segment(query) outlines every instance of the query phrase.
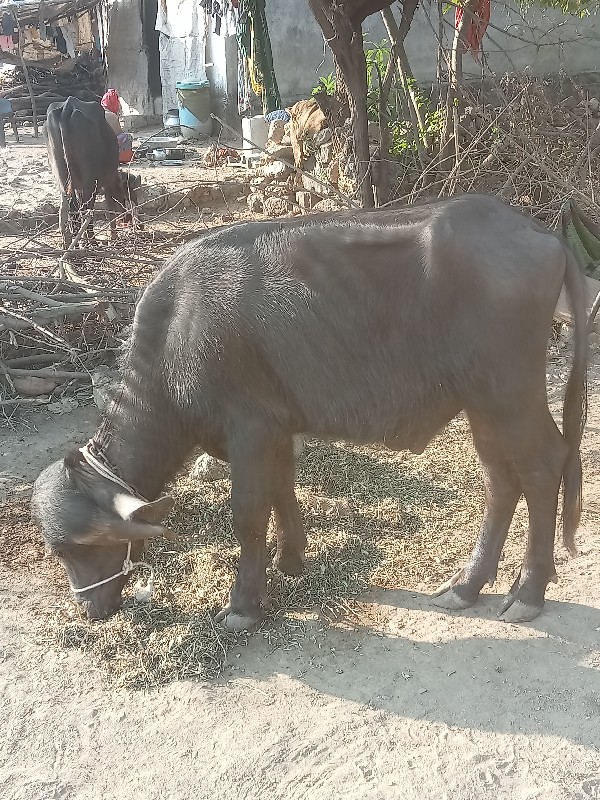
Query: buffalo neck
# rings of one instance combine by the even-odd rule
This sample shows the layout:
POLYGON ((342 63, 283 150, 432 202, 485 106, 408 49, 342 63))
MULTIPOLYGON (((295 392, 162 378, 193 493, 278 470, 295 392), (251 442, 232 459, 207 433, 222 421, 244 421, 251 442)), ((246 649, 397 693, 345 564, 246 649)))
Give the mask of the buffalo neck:
POLYGON ((141 496, 150 501, 155 500, 181 467, 193 449, 194 444, 176 420, 175 415, 141 407, 125 409, 114 404, 94 437, 94 441, 117 474, 141 496))

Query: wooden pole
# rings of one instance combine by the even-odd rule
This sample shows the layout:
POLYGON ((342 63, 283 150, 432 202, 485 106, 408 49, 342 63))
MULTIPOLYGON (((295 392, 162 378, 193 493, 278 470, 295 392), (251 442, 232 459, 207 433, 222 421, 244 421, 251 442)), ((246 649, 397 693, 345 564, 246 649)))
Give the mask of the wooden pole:
POLYGON ((18 53, 28 90, 31 103, 34 134, 36 139, 39 135, 37 113, 36 103, 27 66, 24 59, 22 49, 22 31, 16 12, 15 14, 15 18, 17 22, 18 32, 18 53))

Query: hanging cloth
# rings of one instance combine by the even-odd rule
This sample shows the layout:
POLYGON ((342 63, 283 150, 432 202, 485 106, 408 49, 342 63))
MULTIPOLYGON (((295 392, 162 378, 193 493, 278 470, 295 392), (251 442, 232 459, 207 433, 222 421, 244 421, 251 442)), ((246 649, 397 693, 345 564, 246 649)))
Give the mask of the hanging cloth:
POLYGON ((251 78, 254 90, 262 99, 263 114, 278 109, 281 105, 280 95, 274 70, 272 53, 265 8, 265 0, 239 0, 239 12, 237 32, 238 47, 243 58, 248 60, 251 78))
MULTIPOLYGON (((466 50, 471 52, 475 60, 479 60, 478 55, 480 51, 482 41, 490 19, 490 0, 479 0, 473 11, 473 18, 467 23, 463 32, 464 38, 466 45, 466 50)), ((464 10, 461 6, 457 6, 455 14, 455 26, 457 29, 463 17, 464 10)))

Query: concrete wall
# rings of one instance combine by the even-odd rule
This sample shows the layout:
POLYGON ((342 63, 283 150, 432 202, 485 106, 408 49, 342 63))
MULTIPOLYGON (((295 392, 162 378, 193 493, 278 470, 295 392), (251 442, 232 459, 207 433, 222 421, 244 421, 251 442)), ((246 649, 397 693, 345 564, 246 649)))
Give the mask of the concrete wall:
MULTIPOLYGON (((600 70, 600 15, 577 20, 560 14, 531 10, 523 17, 516 5, 511 8, 497 2, 492 4, 492 19, 484 43, 490 67, 497 73, 521 71, 529 66, 534 74, 556 74, 562 66, 571 74, 600 70), (523 40, 535 41, 537 45, 526 44, 523 40)), ((309 8, 307 0, 267 0, 267 14, 276 74, 284 106, 309 95, 319 76, 332 72, 332 62, 327 45, 324 52, 322 34, 309 8)), ((437 51, 436 31, 438 26, 436 4, 424 4, 417 13, 406 41, 406 48, 416 79, 424 84, 435 80, 437 51)), ((382 41, 387 35, 379 14, 365 20, 363 30, 370 41, 382 41)), ((464 58, 465 74, 477 77, 481 70, 471 56, 464 58)), ((400 7, 395 3, 393 9, 398 22, 400 18, 400 7)), ((445 27, 448 43, 452 32, 448 23, 445 27)), ((445 18, 451 23, 454 15, 450 12, 445 18)))
MULTIPOLYGON (((237 107, 237 41, 235 35, 227 35, 217 36, 211 28, 207 36, 206 59, 207 63, 206 72, 210 85, 212 112, 218 116, 230 126, 241 129, 237 107)), ((216 122, 213 128, 213 133, 218 134, 220 126, 216 122)), ((230 133, 225 133, 225 138, 230 138, 230 133)))
POLYGON ((144 0, 111 0, 108 11, 108 37, 106 47, 106 55, 108 63, 108 84, 116 89, 121 98, 122 111, 125 117, 145 116, 150 117, 161 112, 161 101, 151 96, 148 84, 148 59, 143 39, 141 4, 144 0))
MULTIPOLYGON (((492 5, 492 20, 484 44, 489 66, 497 73, 521 71, 528 66, 535 75, 557 73, 562 67, 571 74, 600 71, 600 16, 595 16, 581 20, 533 10, 524 15, 497 2, 492 5)), ((284 106, 308 96, 320 77, 332 71, 331 56, 306 0, 267 0, 267 13, 276 74, 284 106)), ((121 94, 125 113, 149 116, 162 113, 161 101, 152 97, 148 85, 148 60, 142 27, 141 0, 111 0, 109 8, 110 26, 107 49, 109 83, 121 94)), ((190 50, 185 59, 187 66, 197 76, 188 61, 193 57, 208 62, 206 73, 211 85, 213 111, 239 127, 237 112, 237 50, 234 36, 216 36, 209 24, 205 55, 203 43, 199 41, 197 51, 190 50)), ((423 4, 415 18, 405 45, 416 79, 424 86, 435 79, 437 50, 436 30, 438 24, 435 4, 423 4)), ((367 41, 381 41, 387 35, 379 14, 365 20, 363 28, 367 41)), ((476 78, 481 68, 468 55, 464 64, 466 74, 476 78)), ((162 68, 169 77, 169 84, 174 83, 168 69, 177 65, 163 53, 162 68)), ((453 14, 446 15, 446 40, 450 42, 453 14)), ((173 106, 173 87, 166 93, 173 106)), ((400 7, 393 4, 398 20, 400 7)))

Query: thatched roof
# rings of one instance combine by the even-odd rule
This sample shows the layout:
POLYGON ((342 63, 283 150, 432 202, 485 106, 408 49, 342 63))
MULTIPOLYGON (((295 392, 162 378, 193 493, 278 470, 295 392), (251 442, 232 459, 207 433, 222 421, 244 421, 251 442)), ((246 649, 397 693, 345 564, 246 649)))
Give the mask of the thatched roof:
POLYGON ((60 19, 76 16, 97 6, 100 0, 14 0, 8 1, 4 0, 0 5, 0 14, 6 11, 12 12, 17 18, 20 26, 38 25, 41 15, 44 22, 54 22, 60 19))

